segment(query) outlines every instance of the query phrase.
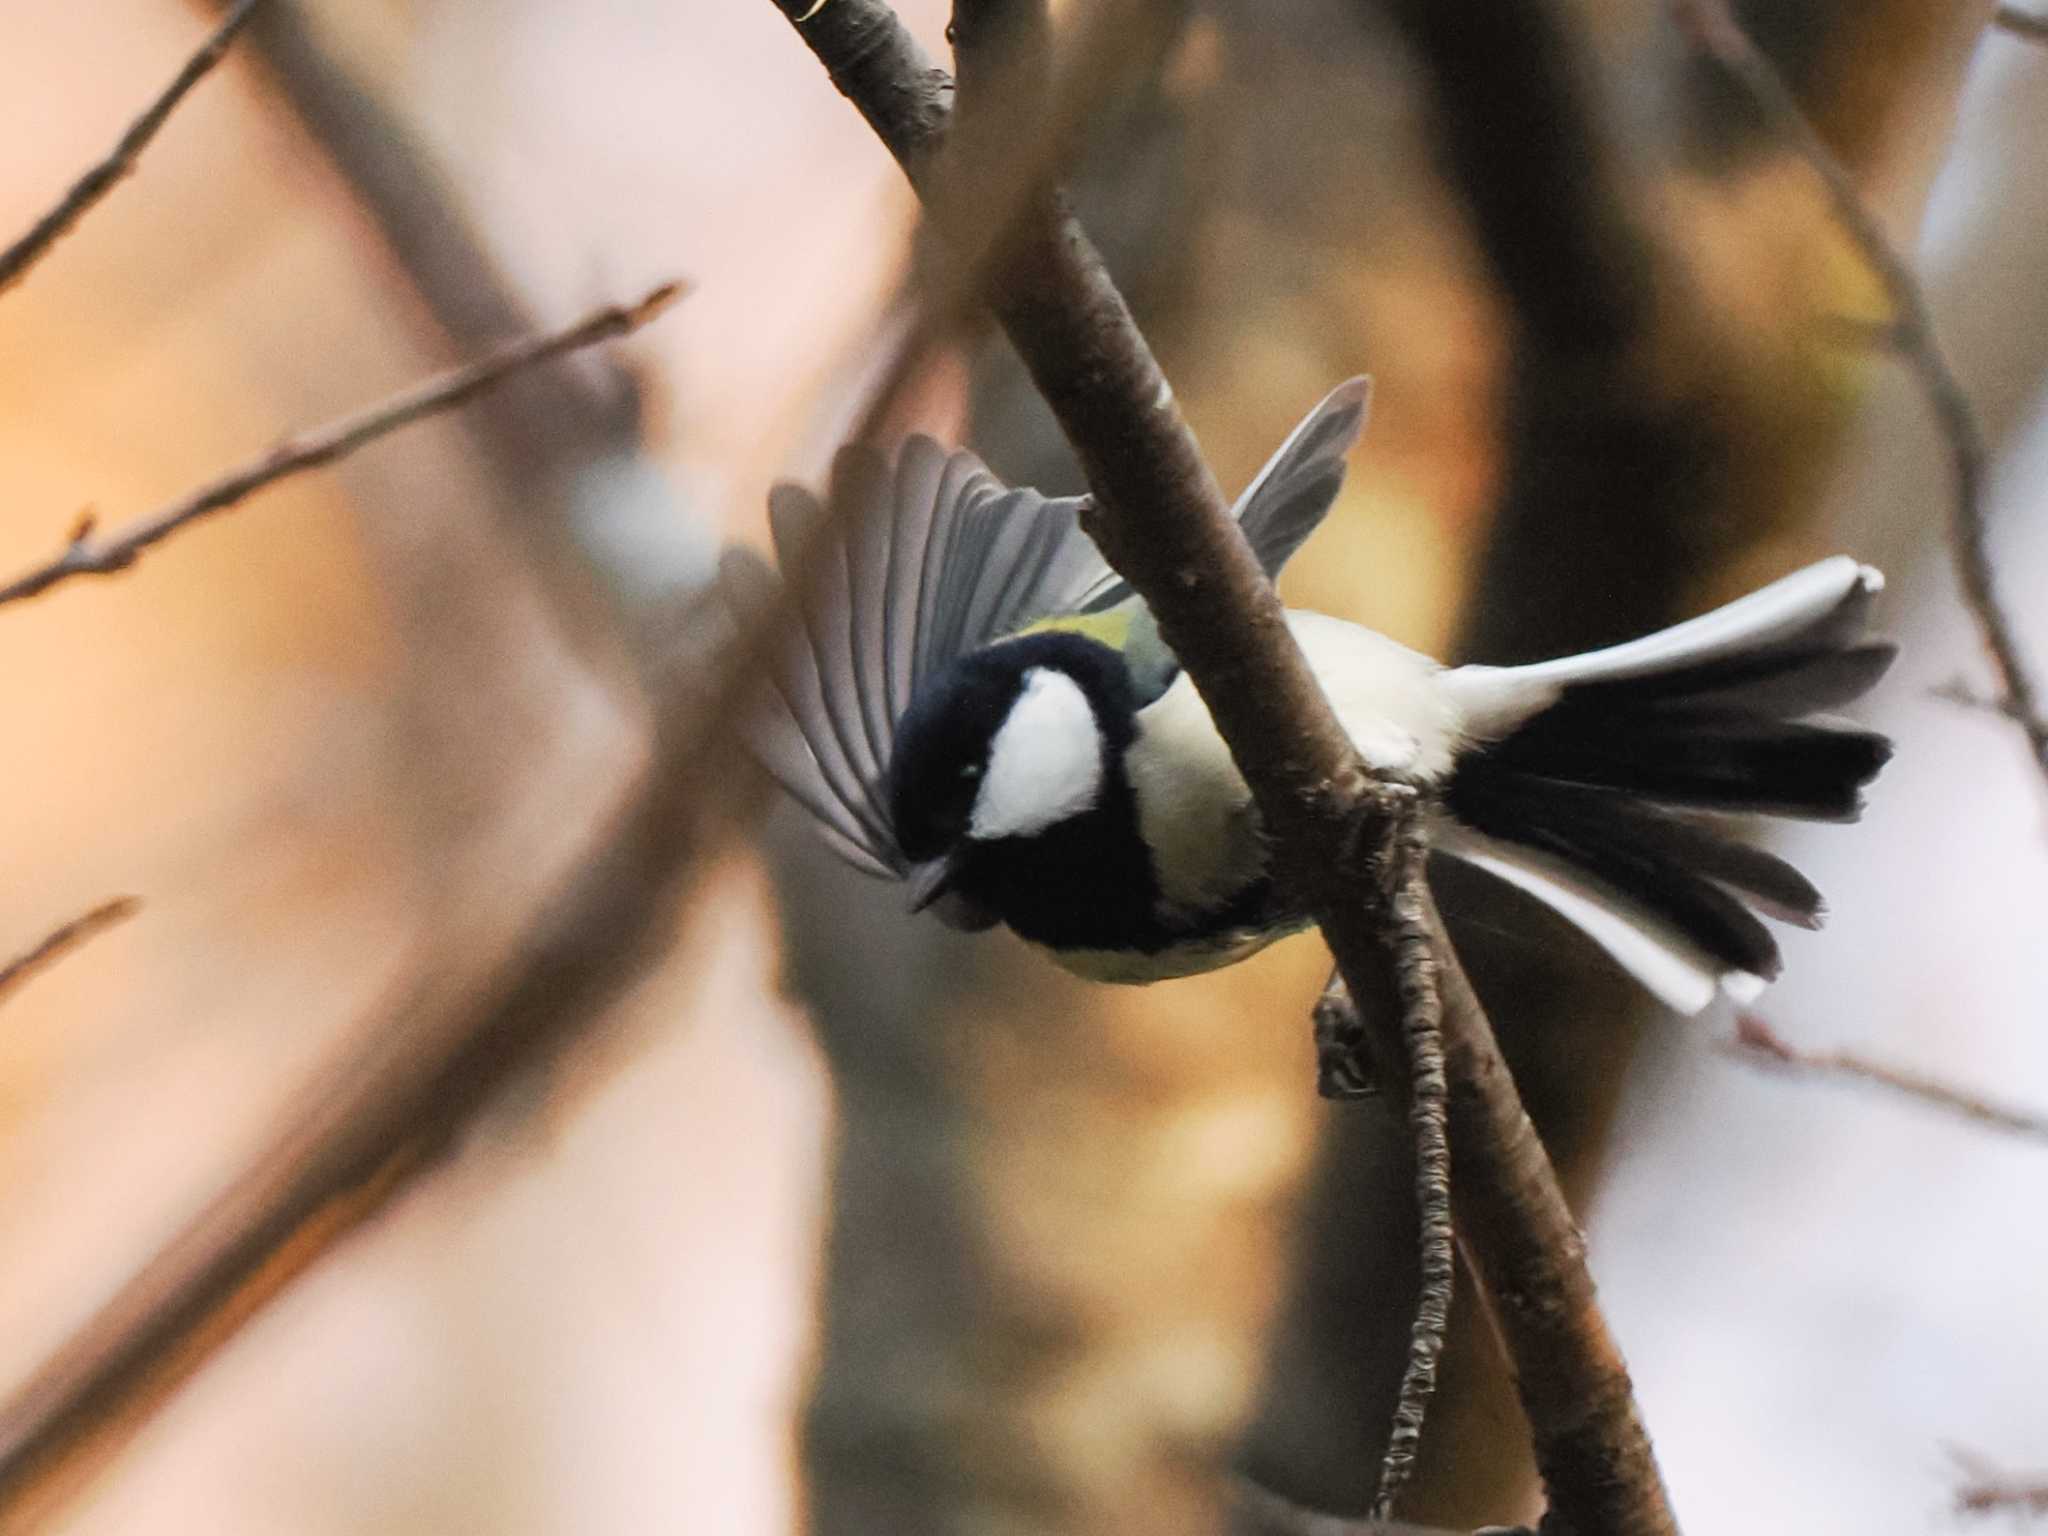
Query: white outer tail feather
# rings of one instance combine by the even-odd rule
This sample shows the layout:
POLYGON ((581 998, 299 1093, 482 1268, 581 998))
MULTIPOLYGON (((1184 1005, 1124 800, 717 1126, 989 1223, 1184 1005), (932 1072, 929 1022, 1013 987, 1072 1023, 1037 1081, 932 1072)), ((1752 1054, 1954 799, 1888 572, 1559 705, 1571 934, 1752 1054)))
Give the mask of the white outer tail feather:
POLYGON ((1636 640, 1552 661, 1512 667, 1469 665, 1451 670, 1443 679, 1462 709, 1467 737, 1480 741, 1499 738, 1549 705, 1571 684, 1634 677, 1768 647, 1820 622, 1854 594, 1874 595, 1883 589, 1883 574, 1846 556, 1836 556, 1805 568, 1722 607, 1636 640))
MULTIPOLYGON (((1468 739, 1479 742, 1500 737, 1555 702, 1569 684, 1640 676, 1767 648, 1822 623, 1845 602, 1882 591, 1882 573, 1845 555, 1814 564, 1713 611, 1637 640, 1570 657, 1519 667, 1463 666, 1443 678, 1461 707, 1468 739)), ((1434 839, 1436 847, 1535 896, 1578 928, 1670 1008, 1689 1015, 1703 1011, 1721 991, 1743 1004, 1753 1000, 1767 983, 1750 972, 1728 969, 1671 926, 1545 855, 1448 823, 1434 839)))
POLYGON ((1836 556, 1805 568, 1719 608, 1639 639, 1570 657, 1508 670, 1527 683, 1562 684, 1631 677, 1760 649, 1792 637, 1823 619, 1857 590, 1871 596, 1883 589, 1883 574, 1846 556, 1836 556))
POLYGON ((1577 876, 1567 864, 1452 824, 1434 839, 1437 849, 1481 869, 1543 902, 1581 931, 1670 1009, 1691 1016, 1704 1010, 1721 990, 1740 1003, 1752 1002, 1766 986, 1764 979, 1746 971, 1726 969, 1672 926, 1629 905, 1620 904, 1602 888, 1577 876))

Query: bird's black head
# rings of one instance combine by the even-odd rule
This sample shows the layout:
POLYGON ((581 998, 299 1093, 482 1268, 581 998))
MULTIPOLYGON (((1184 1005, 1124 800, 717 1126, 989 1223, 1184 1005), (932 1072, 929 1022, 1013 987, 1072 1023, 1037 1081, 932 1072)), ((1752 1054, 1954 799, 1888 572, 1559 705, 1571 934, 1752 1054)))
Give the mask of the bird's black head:
POLYGON ((910 860, 931 866, 925 900, 954 887, 976 899, 978 854, 996 845, 1015 846, 1088 814, 1100 805, 1135 729, 1132 690, 1121 655, 1103 643, 1070 631, 1041 631, 997 643, 958 659, 921 689, 898 724, 888 777, 891 815, 898 845, 910 860))

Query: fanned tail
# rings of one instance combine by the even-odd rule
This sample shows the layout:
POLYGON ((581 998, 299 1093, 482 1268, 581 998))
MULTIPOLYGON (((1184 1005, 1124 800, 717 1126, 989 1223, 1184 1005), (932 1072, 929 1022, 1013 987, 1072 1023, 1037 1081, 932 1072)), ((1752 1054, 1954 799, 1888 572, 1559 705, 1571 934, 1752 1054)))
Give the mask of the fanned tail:
POLYGON ((1758 814, 1831 821, 1855 820, 1863 791, 1891 754, 1886 737, 1848 725, 1804 718, 1847 704, 1872 688, 1896 654, 1892 645, 1862 639, 1871 599, 1883 584, 1878 572, 1841 557, 1821 563, 1715 612, 1627 645, 1527 668, 1460 668, 1448 675, 1474 737, 1446 787, 1442 848, 1531 892, 1576 924, 1672 1007, 1696 1013, 1720 990, 1748 997, 1780 971, 1778 944, 1755 913, 1812 928, 1824 915, 1820 894, 1787 862, 1741 841, 1729 817, 1758 814))

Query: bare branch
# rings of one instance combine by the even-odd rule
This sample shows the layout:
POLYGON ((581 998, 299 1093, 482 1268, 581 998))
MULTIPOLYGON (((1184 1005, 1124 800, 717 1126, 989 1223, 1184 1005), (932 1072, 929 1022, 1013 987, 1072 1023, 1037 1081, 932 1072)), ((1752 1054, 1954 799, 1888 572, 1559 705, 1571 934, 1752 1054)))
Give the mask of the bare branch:
POLYGON ((1740 1058, 1774 1067, 1840 1079, 1865 1082, 2001 1131, 2048 1143, 2048 1114, 1995 1103, 1970 1091, 1909 1070, 1884 1064, 1845 1050, 1805 1051, 1784 1040, 1761 1017, 1744 1013, 1736 1019, 1736 1032, 1727 1047, 1740 1058))
MULTIPOLYGON (((321 8, 301 0, 273 0, 249 28, 249 58, 275 82, 277 98, 325 151, 458 355, 474 353, 537 329, 530 311, 463 213, 461 201, 442 166, 403 118, 322 38, 321 8)), ((637 431, 636 386, 627 368, 552 370, 523 379, 519 387, 503 392, 473 420, 494 455, 524 473, 564 458, 577 458, 622 439, 631 444, 637 431)))
POLYGON ((1911 267, 1862 198, 1850 174, 1808 120, 1775 66, 1754 44, 1723 0, 1673 0, 1674 15, 1698 46, 1730 71, 1822 181, 1836 217, 1882 281, 1894 310, 1895 345, 1912 367, 1949 445, 1954 483, 1951 541, 1963 597, 1977 623, 2003 709, 2022 728, 2041 773, 2048 777, 2048 717, 2042 713, 2040 690, 2026 668, 2013 626, 1995 591, 1986 539, 1984 496, 1990 454, 1981 425, 1941 346, 1923 290, 1911 267))
POLYGON ((1398 1495, 1413 1472, 1448 1327, 1455 1271, 1446 1073, 1437 951, 1428 918, 1431 910, 1426 871, 1427 845, 1420 815, 1411 810, 1399 830, 1389 907, 1395 930, 1395 969, 1402 1002, 1401 1017, 1409 1074, 1408 1118, 1413 1139, 1419 1228, 1420 1283, 1408 1354, 1372 1511, 1377 1520, 1391 1520, 1398 1495))
POLYGON ((1959 676, 1929 689, 1930 696, 1950 705, 1976 712, 1993 714, 2012 721, 2023 720, 2009 698, 1997 698, 1984 694, 1959 676))
MULTIPOLYGON (((1112 563, 1146 599, 1198 688, 1253 791, 1285 875, 1309 898, 1352 994, 1362 1002, 1376 1072, 1390 1088, 1409 1093, 1397 934, 1380 881, 1394 853, 1404 797, 1366 775, 1293 641, 1278 600, 1231 517, 1154 358, 1088 240, 1054 192, 1031 201, 976 280, 1081 460, 1096 499, 1089 529, 1112 563)), ((1630 1536, 1670 1536, 1676 1529, 1621 1362, 1598 1311, 1580 1237, 1470 988, 1435 923, 1430 927, 1443 970, 1451 1151, 1460 1168, 1458 1222, 1514 1364, 1556 1517, 1571 1528, 1630 1536)), ((948 243, 973 250, 980 231, 962 228, 939 166, 953 90, 881 0, 775 0, 778 7, 898 160, 948 243)))
POLYGON ((140 908, 139 898, 122 896, 108 900, 54 929, 31 948, 0 965, 0 1000, 36 972, 55 962, 70 950, 134 915, 140 908))
POLYGON ((191 89, 219 63, 259 0, 240 0, 149 107, 131 123, 109 155, 85 173, 35 225, 0 256, 0 293, 11 287, 123 179, 134 170, 140 156, 191 89))
POLYGON ((1955 1507, 1958 1514, 2007 1514, 2048 1517, 2048 1478, 2019 1477, 2003 1471, 1978 1454, 1960 1447, 1950 1447, 1950 1454, 1964 1475, 1955 1492, 1955 1507))
POLYGON ((1992 25, 1996 28, 2033 41, 2048 41, 2048 16, 2014 5, 2003 5, 1994 13, 1992 25))
POLYGON ((657 316, 684 291, 679 283, 661 285, 634 304, 606 306, 560 331, 511 343, 486 357, 422 383, 360 413, 281 442, 259 458, 224 475, 168 507, 138 521, 115 537, 99 538, 93 517, 82 517, 61 554, 0 587, 0 604, 29 599, 72 577, 113 575, 131 566, 144 550, 204 517, 231 506, 268 485, 327 464, 400 427, 458 407, 523 370, 569 352, 632 332, 657 316))
MULTIPOLYGON (((1438 962, 1430 924, 1426 866, 1427 846, 1419 815, 1413 810, 1401 818, 1387 883, 1409 1089, 1408 1116, 1413 1148, 1420 1277, 1407 1357, 1369 1521, 1351 1528, 1366 1529, 1391 1519, 1396 1499, 1412 1475, 1446 1337, 1455 1276, 1450 1157, 1447 1136, 1447 1089, 1438 962)), ((1319 1090, 1326 1098, 1366 1098, 1378 1090, 1367 1059, 1369 1034, 1340 972, 1333 974, 1314 1010, 1319 1090)), ((1293 1507, 1277 1495, 1257 1490, 1272 1508, 1293 1507)), ((1306 1522, 1332 1518, 1302 1513, 1306 1522)))
POLYGON ((1586 1259, 1586 1242, 1561 1192, 1549 1156, 1522 1106, 1484 1014, 1431 903, 1426 914, 1440 954, 1451 1156, 1459 1175, 1454 1200, 1457 1233, 1510 1361, 1550 1505, 1546 1527, 1619 1536, 1676 1536, 1677 1530, 1621 1355, 1603 1316, 1586 1259))

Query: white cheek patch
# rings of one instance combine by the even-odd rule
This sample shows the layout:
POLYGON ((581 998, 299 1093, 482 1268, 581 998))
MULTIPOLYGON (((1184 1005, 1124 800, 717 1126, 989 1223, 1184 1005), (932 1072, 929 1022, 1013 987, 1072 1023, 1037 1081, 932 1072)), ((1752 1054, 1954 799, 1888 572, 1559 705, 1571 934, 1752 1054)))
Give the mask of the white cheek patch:
POLYGON ((1096 802, 1103 778, 1102 741, 1093 711, 1081 687, 1064 672, 1039 666, 1026 672, 1022 691, 994 737, 969 825, 969 836, 982 841, 1033 835, 1091 808, 1096 802))

